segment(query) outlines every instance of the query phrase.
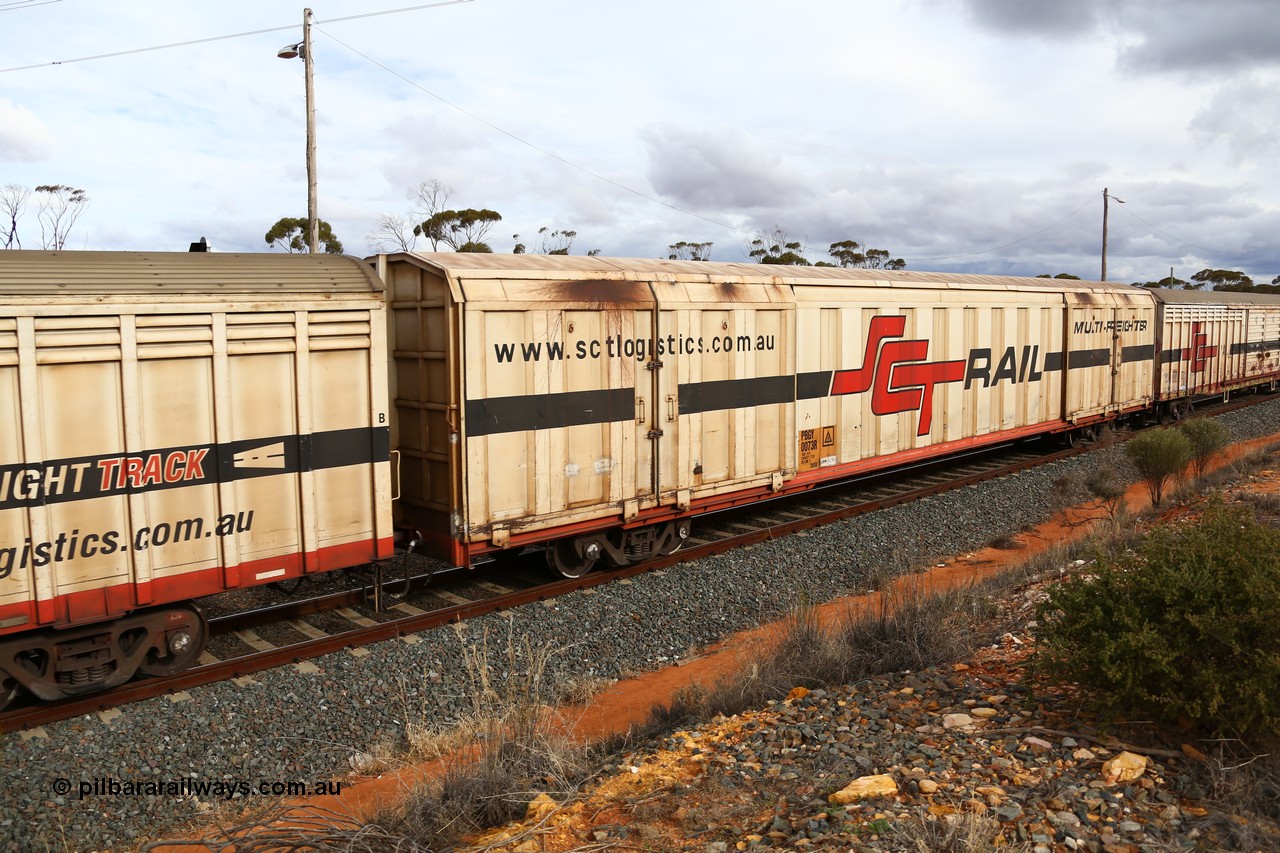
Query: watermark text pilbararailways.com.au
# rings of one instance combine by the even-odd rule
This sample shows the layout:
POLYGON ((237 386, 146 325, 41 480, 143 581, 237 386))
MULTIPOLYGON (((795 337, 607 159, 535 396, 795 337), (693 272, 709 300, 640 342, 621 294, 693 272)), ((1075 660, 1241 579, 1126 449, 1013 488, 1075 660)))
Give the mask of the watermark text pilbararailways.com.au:
POLYGON ((80 800, 89 798, 154 797, 195 797, 231 800, 237 797, 264 796, 293 797, 336 796, 341 794, 343 783, 338 780, 271 780, 205 779, 184 777, 173 779, 98 777, 73 781, 62 776, 51 781, 51 792, 60 797, 70 796, 80 800))

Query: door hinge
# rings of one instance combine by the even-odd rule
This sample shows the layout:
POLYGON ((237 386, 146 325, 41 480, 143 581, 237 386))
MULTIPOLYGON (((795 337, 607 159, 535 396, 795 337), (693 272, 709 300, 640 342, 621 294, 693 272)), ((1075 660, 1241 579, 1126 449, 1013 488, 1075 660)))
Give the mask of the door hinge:
POLYGON ((646 433, 646 438, 651 439, 655 439, 664 435, 663 430, 659 429, 654 429, 646 433))
POLYGON ((664 363, 660 360, 654 360, 647 362, 646 367, 647 370, 654 371, 662 368, 664 363))

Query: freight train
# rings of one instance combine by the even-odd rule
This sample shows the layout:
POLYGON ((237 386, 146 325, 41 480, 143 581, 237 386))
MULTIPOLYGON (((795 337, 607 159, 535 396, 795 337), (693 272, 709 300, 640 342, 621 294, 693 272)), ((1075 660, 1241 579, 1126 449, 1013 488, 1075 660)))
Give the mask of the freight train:
POLYGON ((541 548, 554 572, 576 578, 600 562, 625 565, 678 550, 699 514, 810 489, 822 483, 989 444, 1044 435, 1081 436, 1119 418, 1180 417, 1197 398, 1274 386, 1280 377, 1280 297, 1151 290, 1100 282, 935 273, 557 256, 405 253, 368 258, 316 255, 0 251, 0 521, 0 708, 24 690, 46 701, 111 687, 139 673, 168 674, 191 666, 203 651, 208 625, 193 600, 205 595, 387 560, 402 546, 462 567, 491 555, 541 548))

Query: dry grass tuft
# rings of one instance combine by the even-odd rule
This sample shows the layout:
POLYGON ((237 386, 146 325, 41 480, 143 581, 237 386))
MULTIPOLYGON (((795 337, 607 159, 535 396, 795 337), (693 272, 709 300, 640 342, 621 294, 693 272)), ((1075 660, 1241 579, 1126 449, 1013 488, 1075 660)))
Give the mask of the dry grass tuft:
POLYGON ((1230 849, 1241 850, 1277 849, 1280 838, 1266 833, 1264 821, 1280 821, 1280 755, 1251 753, 1238 741, 1220 741, 1208 760, 1193 766, 1194 781, 1204 795, 1205 802, 1214 806, 1206 817, 1195 823, 1200 829, 1212 827, 1219 836, 1230 840, 1230 849), (1228 819, 1223 815, 1239 815, 1244 821, 1228 819))
POLYGON ((908 818, 894 821, 887 832, 883 849, 897 853, 1016 853, 1033 850, 1030 843, 1009 843, 1002 835, 999 821, 987 815, 965 812, 937 817, 921 812, 908 818))
POLYGON ((710 685, 695 685, 677 693, 671 702, 655 706, 643 731, 658 732, 706 721, 718 715, 730 716, 784 697, 796 686, 814 688, 855 682, 880 673, 918 669, 963 657, 991 637, 978 627, 991 616, 991 601, 971 586, 938 592, 927 589, 920 577, 910 575, 887 587, 870 610, 849 611, 829 630, 822 627, 818 610, 804 598, 788 613, 772 640, 748 651, 749 664, 710 685))
POLYGON ((198 850, 233 851, 240 853, 278 853, 289 850, 308 851, 312 853, 431 853, 432 849, 400 833, 375 823, 361 823, 347 815, 316 808, 290 809, 280 807, 234 825, 222 827, 199 839, 151 841, 138 849, 143 853, 155 850, 188 847, 198 850))
POLYGON ((470 716, 456 732, 436 746, 454 747, 461 741, 475 745, 466 751, 453 748, 440 756, 446 763, 439 780, 418 790, 403 807, 381 819, 394 830, 433 847, 449 846, 462 836, 522 818, 529 802, 542 792, 561 800, 577 788, 597 764, 596 750, 571 737, 572 726, 544 702, 544 675, 551 659, 564 649, 532 646, 527 639, 507 638, 499 673, 489 651, 488 632, 478 642, 463 649, 469 677, 470 716))

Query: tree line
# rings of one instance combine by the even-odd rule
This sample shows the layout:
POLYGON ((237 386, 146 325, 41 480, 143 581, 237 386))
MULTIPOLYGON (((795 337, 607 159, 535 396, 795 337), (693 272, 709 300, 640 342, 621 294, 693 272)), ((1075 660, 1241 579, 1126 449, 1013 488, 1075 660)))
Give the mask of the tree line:
POLYGON ((1276 276, 1269 284, 1258 284, 1249 276, 1240 271, 1206 268, 1192 275, 1189 280, 1184 281, 1171 275, 1158 281, 1135 282, 1135 286, 1196 290, 1205 289, 1219 291, 1265 293, 1280 293, 1280 276, 1276 276))
MULTIPOLYGON (((1241 271, 1206 268, 1194 274, 1187 280, 1180 279, 1171 274, 1157 281, 1133 282, 1133 286, 1151 288, 1226 291, 1231 292, 1280 293, 1280 275, 1273 278, 1270 284, 1256 284, 1252 278, 1241 271)), ((1036 277, 1079 280, 1079 277, 1068 273, 1060 273, 1053 276, 1042 274, 1036 277)))
MULTIPOLYGON (((379 215, 367 239, 372 251, 413 251, 421 240, 432 251, 492 253, 491 233, 503 216, 493 209, 451 206, 455 190, 434 178, 410 188, 406 194, 410 204, 404 213, 379 215)), ((72 230, 91 202, 84 189, 62 184, 38 185, 34 189, 11 183, 0 189, 0 249, 39 248, 49 250, 65 250, 72 230)), ((792 239, 784 228, 776 225, 769 233, 750 240, 744 250, 747 257, 761 264, 902 270, 907 264, 884 249, 873 248, 850 239, 830 243, 826 251, 830 259, 810 260, 804 242, 792 239)), ((1184 280, 1171 275, 1156 281, 1132 282, 1138 287, 1266 293, 1280 293, 1280 274, 1268 284, 1257 283, 1242 271, 1206 268, 1184 280)), ((519 233, 512 234, 512 254, 571 255, 578 232, 570 228, 541 226, 526 244, 519 233)), ((305 217, 282 217, 264 234, 267 246, 290 252, 308 252, 305 217)), ((714 242, 681 240, 668 245, 668 260, 710 261, 714 242)), ((326 220, 319 220, 319 237, 322 252, 341 255, 345 247, 326 220)), ((1064 272, 1041 278, 1078 279, 1074 274, 1064 272)), ((600 253, 599 248, 584 252, 590 257, 600 253)))
MULTIPOLYGON (((378 251, 413 251, 420 239, 430 245, 432 251, 448 250, 458 252, 494 252, 488 236, 502 217, 498 212, 487 208, 455 208, 450 204, 456 191, 434 178, 410 188, 406 195, 411 204, 405 213, 379 215, 372 232, 367 236, 371 249, 378 251)), ((830 266, 882 269, 904 269, 905 261, 894 257, 886 250, 866 247, 854 240, 845 240, 829 244, 828 253, 832 259, 812 262, 804 256, 807 251, 802 243, 791 239, 783 228, 775 226, 769 234, 750 241, 746 248, 747 257, 764 264, 830 266)), ((568 255, 578 234, 574 229, 539 227, 535 238, 538 242, 532 249, 518 233, 512 235, 512 254, 533 253, 551 255, 568 255)), ((681 240, 668 245, 668 260, 710 261, 714 242, 681 240)), ((600 249, 591 249, 584 254, 591 256, 599 254, 600 249)), ((272 235, 268 233, 268 243, 273 243, 272 235)))

